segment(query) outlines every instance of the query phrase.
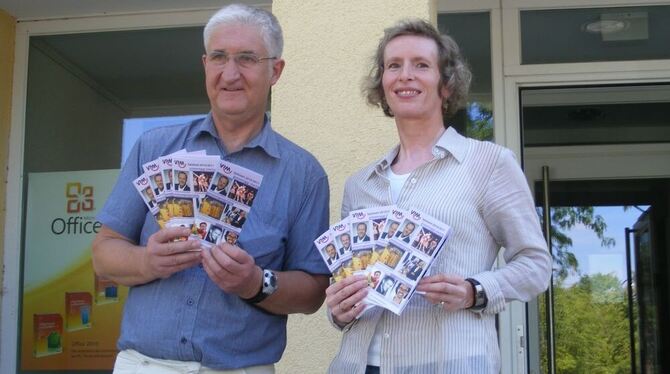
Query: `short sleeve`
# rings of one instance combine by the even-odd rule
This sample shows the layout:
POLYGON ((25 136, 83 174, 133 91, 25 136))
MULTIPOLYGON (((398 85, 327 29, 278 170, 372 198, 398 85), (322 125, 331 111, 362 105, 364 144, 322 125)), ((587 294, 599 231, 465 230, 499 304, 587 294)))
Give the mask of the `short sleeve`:
POLYGON ((300 208, 291 228, 290 227, 287 243, 287 254, 283 270, 301 270, 308 273, 330 275, 330 272, 319 254, 313 241, 329 228, 329 186, 327 177, 324 172, 311 183, 306 181, 308 187, 302 199, 300 208))
POLYGON ((141 231, 145 221, 148 209, 137 191, 131 182, 142 174, 142 168, 140 158, 140 152, 142 145, 142 138, 141 136, 132 149, 121 171, 113 189, 102 209, 97 216, 97 220, 106 226, 134 242, 139 244, 141 231))

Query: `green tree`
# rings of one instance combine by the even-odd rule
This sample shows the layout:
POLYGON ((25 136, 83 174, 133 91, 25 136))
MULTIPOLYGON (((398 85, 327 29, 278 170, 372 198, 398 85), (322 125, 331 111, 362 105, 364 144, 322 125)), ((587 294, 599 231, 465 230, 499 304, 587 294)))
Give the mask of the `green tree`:
POLYGON ((478 103, 474 102, 469 104, 467 108, 466 127, 466 135, 472 138, 482 140, 493 140, 493 115, 492 110, 486 108, 478 103))
MULTIPOLYGON (((576 283, 570 286, 564 286, 561 281, 554 289, 555 308, 554 312, 555 326, 555 342, 556 372, 561 374, 612 373, 630 373, 630 364, 626 289, 614 274, 596 274, 591 276, 584 276, 576 283)), ((541 365, 547 371, 546 355, 543 355, 541 365)))

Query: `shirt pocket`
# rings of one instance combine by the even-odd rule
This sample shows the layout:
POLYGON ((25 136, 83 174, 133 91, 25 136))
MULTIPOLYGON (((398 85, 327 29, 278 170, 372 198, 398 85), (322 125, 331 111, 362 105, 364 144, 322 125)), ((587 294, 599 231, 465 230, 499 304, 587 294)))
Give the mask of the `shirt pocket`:
POLYGON ((274 211, 255 206, 249 211, 249 216, 244 224, 239 238, 238 245, 254 257, 256 264, 263 268, 269 267, 279 269, 283 261, 288 233, 288 224, 287 219, 274 211))

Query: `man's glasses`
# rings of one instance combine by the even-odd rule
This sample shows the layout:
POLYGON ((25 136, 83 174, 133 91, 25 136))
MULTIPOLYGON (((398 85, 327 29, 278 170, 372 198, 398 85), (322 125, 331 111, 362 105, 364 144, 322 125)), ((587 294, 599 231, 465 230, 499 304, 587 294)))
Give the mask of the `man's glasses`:
POLYGON ((260 57, 252 53, 244 52, 230 55, 224 52, 215 51, 207 55, 207 59, 212 63, 217 66, 222 67, 232 59, 238 67, 245 68, 252 68, 261 62, 267 60, 272 60, 278 57, 260 57))

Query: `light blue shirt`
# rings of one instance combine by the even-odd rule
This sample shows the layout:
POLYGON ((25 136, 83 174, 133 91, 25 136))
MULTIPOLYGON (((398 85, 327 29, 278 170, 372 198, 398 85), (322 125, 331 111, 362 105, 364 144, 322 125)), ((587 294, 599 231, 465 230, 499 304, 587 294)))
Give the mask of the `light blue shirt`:
MULTIPOLYGON (((223 159, 247 168, 264 176, 237 245, 252 255, 259 267, 277 270, 300 270, 313 274, 330 274, 313 244, 313 240, 328 228, 329 188, 325 171, 312 155, 273 131, 267 118, 261 131, 240 151, 227 154, 217 134, 210 114, 185 126, 164 127, 148 131, 136 143, 121 171, 118 181, 97 219, 109 228, 142 245, 146 245, 149 236, 160 229, 131 182, 142 173, 142 164, 184 148, 190 151, 205 149, 209 155, 220 155, 223 159)), ((155 358, 200 362, 208 368, 229 369, 276 363, 280 358, 286 345, 286 316, 271 314, 248 304, 235 295, 227 294, 211 281, 201 266, 196 266, 169 277, 131 288, 125 305, 118 348, 135 350, 155 358)))

